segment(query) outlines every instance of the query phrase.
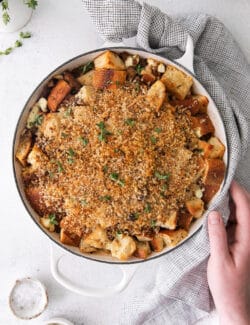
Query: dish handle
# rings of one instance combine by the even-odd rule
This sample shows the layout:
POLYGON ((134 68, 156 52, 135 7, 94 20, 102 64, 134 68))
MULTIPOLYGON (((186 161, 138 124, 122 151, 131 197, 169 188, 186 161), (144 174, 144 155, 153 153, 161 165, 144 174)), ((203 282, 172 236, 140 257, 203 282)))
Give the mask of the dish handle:
POLYGON ((68 278, 65 277, 60 269, 59 265, 60 261, 66 254, 57 250, 51 245, 50 258, 50 262, 51 272, 55 280, 61 285, 67 289, 78 294, 85 296, 102 298, 103 297, 112 296, 123 291, 128 285, 132 279, 137 270, 139 266, 138 264, 123 265, 121 264, 118 265, 122 271, 123 275, 121 279, 116 285, 99 288, 91 287, 84 284, 78 285, 74 283, 68 278))
MULTIPOLYGON (((176 62, 180 64, 186 68, 191 72, 194 74, 193 62, 194 58, 194 46, 192 37, 188 34, 187 39, 185 52, 181 58, 174 60, 176 62)), ((126 46, 123 42, 117 43, 112 42, 110 41, 106 41, 103 45, 102 47, 106 48, 113 47, 126 47, 126 46)))

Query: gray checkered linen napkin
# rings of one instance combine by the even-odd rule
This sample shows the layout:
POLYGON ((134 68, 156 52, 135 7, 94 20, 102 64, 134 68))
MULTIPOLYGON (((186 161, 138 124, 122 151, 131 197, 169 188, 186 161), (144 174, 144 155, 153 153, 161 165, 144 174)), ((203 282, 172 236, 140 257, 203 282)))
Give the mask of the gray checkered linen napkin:
MULTIPOLYGON (((250 153, 247 149, 249 140, 248 131, 250 116, 250 67, 241 51, 229 32, 220 21, 213 17, 203 14, 190 15, 179 17, 170 17, 159 10, 146 4, 141 5, 133 0, 82 0, 98 30, 104 39, 115 42, 135 36, 138 46, 152 53, 159 53, 170 59, 180 58, 184 54, 188 33, 192 37, 195 45, 194 68, 196 77, 208 91, 214 100, 224 121, 229 148, 229 159, 226 182, 220 195, 209 210, 215 209, 221 212, 226 223, 229 215, 228 204, 228 190, 233 177, 250 190, 250 153)), ((179 249, 174 250, 165 256, 160 258, 156 274, 152 276, 154 284, 149 292, 145 291, 141 297, 127 297, 131 302, 126 305, 119 320, 114 320, 114 324, 191 324, 213 309, 213 304, 207 284, 206 269, 207 259, 209 255, 209 242, 207 232, 207 222, 199 231, 179 249)))

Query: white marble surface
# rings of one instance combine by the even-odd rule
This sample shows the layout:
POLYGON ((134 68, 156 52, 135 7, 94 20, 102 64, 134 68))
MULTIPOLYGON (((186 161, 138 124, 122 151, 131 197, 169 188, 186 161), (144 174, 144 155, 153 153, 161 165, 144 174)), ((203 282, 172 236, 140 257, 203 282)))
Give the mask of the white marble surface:
MULTIPOLYGON (((77 324, 94 325, 104 325, 113 323, 113 319, 117 317, 119 312, 114 306, 117 300, 126 306, 126 302, 122 295, 107 300, 81 297, 66 290, 55 283, 50 273, 49 266, 49 243, 46 237, 34 224, 25 210, 18 196, 13 177, 11 159, 12 142, 15 126, 21 110, 27 98, 39 82, 53 69, 68 59, 88 50, 101 46, 102 40, 97 34, 83 8, 81 0, 40 0, 39 5, 30 22, 24 29, 32 31, 34 37, 25 41, 23 46, 8 56, 0 58, 0 155, 1 159, 0 178, 1 182, 0 191, 1 214, 0 221, 0 325, 25 324, 41 324, 50 317, 63 316, 77 324), (19 321, 10 312, 8 306, 8 294, 16 279, 31 276, 39 279, 48 287, 49 305, 47 309, 38 319, 31 321, 19 321)), ((178 0, 178 6, 175 0, 154 0, 149 2, 158 6, 163 10, 174 13, 201 11, 213 14, 223 20, 241 46, 250 63, 250 5, 249 0, 192 0, 178 0)), ((78 259, 67 256, 63 262, 62 266, 73 279, 90 282, 94 285, 98 283, 109 284, 119 279, 119 274, 114 272, 110 278, 111 267, 90 262, 80 264, 78 259)), ((0 34, 0 49, 7 47, 17 38, 18 33, 10 34, 0 34)), ((150 268, 143 266, 143 272, 146 283, 157 266, 158 261, 152 263, 150 268)), ((127 289, 132 296, 141 289, 136 281, 136 276, 131 286, 127 289)), ((215 314, 208 319, 198 324, 219 324, 215 314)))

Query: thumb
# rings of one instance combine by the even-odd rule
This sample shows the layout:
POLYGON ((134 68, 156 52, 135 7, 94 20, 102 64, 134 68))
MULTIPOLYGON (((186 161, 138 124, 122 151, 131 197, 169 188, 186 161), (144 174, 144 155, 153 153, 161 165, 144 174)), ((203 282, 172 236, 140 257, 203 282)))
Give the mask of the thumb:
POLYGON ((209 214, 208 219, 208 229, 210 244, 210 254, 213 259, 216 260, 220 261, 222 259, 227 259, 229 256, 229 252, 227 240, 227 235, 225 227, 222 219, 220 214, 215 211, 213 211, 209 214))

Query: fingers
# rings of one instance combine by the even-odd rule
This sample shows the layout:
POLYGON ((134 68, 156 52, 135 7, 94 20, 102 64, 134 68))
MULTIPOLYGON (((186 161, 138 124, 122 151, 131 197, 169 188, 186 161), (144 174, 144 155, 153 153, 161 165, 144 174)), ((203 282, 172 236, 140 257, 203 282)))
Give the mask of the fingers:
POLYGON ((235 208, 235 217, 238 227, 237 225, 236 234, 236 239, 243 242, 248 243, 249 243, 250 239, 250 205, 249 194, 241 187, 234 181, 233 181, 231 185, 230 192, 233 202, 234 200, 235 208))
POLYGON ((225 227, 222 219, 219 213, 215 211, 213 211, 209 214, 208 219, 208 229, 210 244, 210 254, 213 259, 219 261, 227 259, 230 257, 228 245, 227 240, 227 235, 225 227))

